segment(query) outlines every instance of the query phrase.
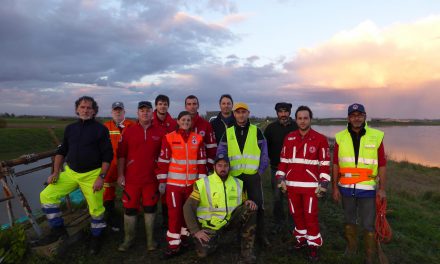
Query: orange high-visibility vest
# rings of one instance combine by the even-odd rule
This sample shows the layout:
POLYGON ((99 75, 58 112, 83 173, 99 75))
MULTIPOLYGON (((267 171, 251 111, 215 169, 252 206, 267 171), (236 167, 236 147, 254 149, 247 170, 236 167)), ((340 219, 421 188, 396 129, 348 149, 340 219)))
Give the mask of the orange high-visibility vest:
POLYGON ((171 155, 167 179, 167 184, 170 184, 180 186, 188 186, 193 184, 198 178, 198 164, 206 164, 206 159, 200 160, 197 159, 200 148, 200 144, 202 144, 203 140, 202 136, 191 131, 187 142, 185 142, 181 135, 175 131, 166 135, 166 139, 171 149, 171 155))
POLYGON ((364 181, 368 181, 374 178, 373 177, 372 175, 373 171, 372 169, 364 168, 358 168, 346 167, 344 168, 340 168, 339 171, 340 176, 339 181, 342 184, 355 184, 364 181))
MULTIPOLYGON (((117 154, 118 142, 120 141, 121 137, 121 132, 113 120, 108 121, 103 124, 108 128, 112 145, 114 156, 113 160, 112 162, 116 163, 117 159, 117 154)), ((123 122, 124 129, 132 125, 136 124, 135 122, 127 119, 126 118, 123 122)))

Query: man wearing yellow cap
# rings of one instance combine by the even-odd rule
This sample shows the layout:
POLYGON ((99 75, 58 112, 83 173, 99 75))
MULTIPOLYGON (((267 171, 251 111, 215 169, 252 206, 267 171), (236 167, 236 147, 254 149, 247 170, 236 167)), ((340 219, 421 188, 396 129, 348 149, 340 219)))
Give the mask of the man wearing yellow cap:
POLYGON ((258 205, 257 220, 257 242, 264 247, 271 246, 264 232, 264 207, 261 177, 269 163, 268 156, 267 142, 262 132, 257 126, 250 124, 249 117, 249 108, 247 104, 240 101, 234 105, 233 112, 235 118, 235 122, 231 124, 221 138, 217 151, 217 155, 222 154, 228 156, 230 163, 230 175, 238 178, 243 181, 244 189, 247 193, 250 200, 254 201, 258 205))

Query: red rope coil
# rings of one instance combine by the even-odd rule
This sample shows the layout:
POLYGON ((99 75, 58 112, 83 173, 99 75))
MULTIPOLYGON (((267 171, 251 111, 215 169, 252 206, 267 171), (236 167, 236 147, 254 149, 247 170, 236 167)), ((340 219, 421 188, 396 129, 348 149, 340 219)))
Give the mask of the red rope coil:
POLYGON ((376 232, 375 236, 377 241, 387 243, 391 241, 392 235, 392 231, 390 226, 386 218, 387 202, 386 198, 382 199, 379 198, 379 196, 376 196, 376 217, 375 222, 376 232))

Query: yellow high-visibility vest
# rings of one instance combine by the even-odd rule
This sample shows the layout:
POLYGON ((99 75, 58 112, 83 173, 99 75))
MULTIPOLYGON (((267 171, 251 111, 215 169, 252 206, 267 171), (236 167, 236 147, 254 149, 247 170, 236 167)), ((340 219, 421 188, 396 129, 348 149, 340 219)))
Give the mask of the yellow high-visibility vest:
POLYGON ((242 203, 242 191, 243 185, 242 181, 235 177, 228 176, 227 180, 223 182, 221 178, 214 172, 212 175, 196 181, 196 184, 200 194, 200 202, 197 211, 197 217, 203 228, 206 228, 214 230, 218 230, 225 225, 230 220, 233 210, 242 203))
MULTIPOLYGON (((366 132, 364 136, 361 137, 359 149, 358 162, 356 167, 355 156, 352 138, 348 129, 339 132, 335 135, 336 141, 339 147, 338 154, 339 168, 362 168, 369 169, 372 171, 370 180, 362 181, 355 184, 357 189, 375 190, 376 178, 378 171, 378 150, 382 142, 384 135, 382 131, 376 129, 370 128, 365 125, 366 132)), ((347 187, 352 187, 350 186, 339 183, 340 186, 347 187)), ((345 173, 344 177, 349 177, 352 175, 345 173)))
POLYGON ((235 177, 244 174, 253 174, 257 173, 259 167, 260 161, 260 157, 261 151, 258 145, 257 130, 257 126, 250 124, 243 150, 243 153, 241 153, 237 140, 235 133, 235 127, 233 126, 227 129, 226 132, 228 147, 228 155, 230 162, 230 175, 235 177))

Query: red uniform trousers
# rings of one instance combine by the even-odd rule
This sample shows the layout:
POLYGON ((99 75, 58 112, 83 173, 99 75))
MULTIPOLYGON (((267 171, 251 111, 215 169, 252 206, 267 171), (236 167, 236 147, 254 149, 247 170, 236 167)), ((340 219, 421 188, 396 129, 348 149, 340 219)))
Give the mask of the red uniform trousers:
POLYGON ((116 193, 115 193, 117 182, 118 175, 116 163, 112 162, 110 166, 104 181, 104 189, 103 200, 106 201, 111 201, 115 199, 116 197, 116 193))
POLYGON ((158 182, 151 182, 149 183, 140 184, 138 183, 126 183, 124 188, 124 192, 122 197, 123 207, 129 209, 136 209, 140 208, 141 202, 142 200, 142 206, 155 206, 159 200, 160 194, 158 190, 158 182))
POLYGON ((320 232, 318 217, 318 199, 314 192, 306 193, 298 193, 297 191, 293 192, 291 188, 288 187, 288 195, 290 212, 294 218, 295 228, 293 234, 299 243, 303 243, 307 241, 308 246, 321 246, 323 242, 320 232))
POLYGON ((166 198, 168 209, 168 229, 166 239, 168 243, 168 248, 172 249, 176 249, 180 247, 182 240, 189 239, 190 232, 189 234, 184 218, 183 211, 183 206, 185 202, 192 192, 193 190, 193 185, 186 186, 186 187, 167 184, 166 189, 166 198))

